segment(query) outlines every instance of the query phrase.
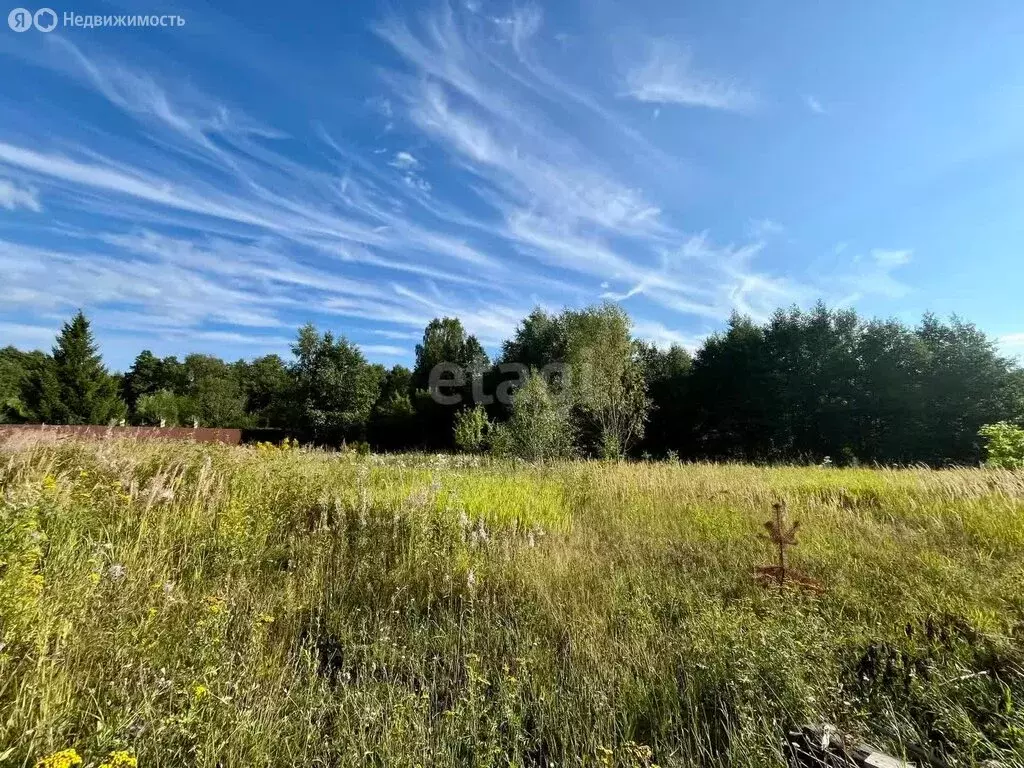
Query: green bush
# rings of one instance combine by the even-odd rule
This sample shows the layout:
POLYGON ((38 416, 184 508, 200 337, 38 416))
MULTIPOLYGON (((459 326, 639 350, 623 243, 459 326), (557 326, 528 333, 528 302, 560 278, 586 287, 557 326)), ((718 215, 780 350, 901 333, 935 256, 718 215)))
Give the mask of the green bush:
POLYGON ((569 406, 563 396, 552 392, 543 376, 535 371, 531 373, 513 397, 511 419, 494 429, 491 440, 492 451, 497 455, 521 458, 530 461, 540 461, 570 457, 574 451, 574 435, 569 406))
POLYGON ((994 468, 1013 469, 1024 469, 1024 429, 1007 422, 1000 422, 983 426, 979 431, 979 435, 987 440, 987 465, 994 468))
POLYGON ((482 451, 486 445, 487 438, 491 425, 487 418, 485 409, 480 404, 473 408, 463 410, 457 415, 454 426, 454 437, 456 444, 461 450, 473 453, 482 451))
POLYGON ((169 390, 160 390, 154 393, 140 396, 136 408, 136 417, 140 424, 172 427, 180 425, 180 412, 183 399, 169 390))

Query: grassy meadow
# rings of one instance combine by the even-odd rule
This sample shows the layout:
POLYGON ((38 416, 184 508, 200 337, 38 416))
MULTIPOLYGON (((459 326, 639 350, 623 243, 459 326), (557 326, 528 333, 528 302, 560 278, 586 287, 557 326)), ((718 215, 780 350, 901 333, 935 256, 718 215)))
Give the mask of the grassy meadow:
POLYGON ((272 449, 111 441, 104 443, 9 443, 0 453, 0 766, 81 765, 196 766, 782 766, 785 729, 806 722, 833 722, 899 755, 924 745, 953 765, 1024 765, 1024 474, 991 470, 885 470, 582 462, 534 466, 461 456, 364 456, 272 449), (776 559, 762 527, 779 499, 802 526, 790 563, 819 589, 759 583, 753 573, 776 559))

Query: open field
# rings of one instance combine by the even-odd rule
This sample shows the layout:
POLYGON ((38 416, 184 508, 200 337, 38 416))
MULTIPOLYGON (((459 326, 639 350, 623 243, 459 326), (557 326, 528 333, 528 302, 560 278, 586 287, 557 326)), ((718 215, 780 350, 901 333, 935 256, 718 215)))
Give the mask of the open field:
POLYGON ((829 720, 897 753, 924 743, 960 766, 994 758, 1024 766, 1024 475, 991 470, 891 471, 698 465, 571 463, 540 467, 443 456, 370 457, 214 446, 111 442, 0 447, 0 764, 22 766, 71 747, 94 766, 118 749, 137 755, 139 766, 598 766, 783 765, 782 737, 789 725, 829 720), (803 524, 791 564, 822 587, 815 591, 756 583, 754 569, 775 561, 770 544, 759 536, 777 499, 803 524))

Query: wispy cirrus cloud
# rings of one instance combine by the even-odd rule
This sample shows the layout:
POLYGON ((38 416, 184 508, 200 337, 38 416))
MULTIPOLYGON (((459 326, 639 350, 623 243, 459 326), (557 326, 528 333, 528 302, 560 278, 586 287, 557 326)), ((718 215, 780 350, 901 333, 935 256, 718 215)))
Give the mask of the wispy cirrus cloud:
MULTIPOLYGON (((217 341, 243 349, 281 348, 288 330, 309 319, 344 325, 382 358, 408 354, 425 324, 438 315, 456 315, 488 345, 498 346, 534 304, 556 309, 607 298, 624 302, 650 339, 691 345, 703 329, 741 310, 761 319, 780 303, 874 291, 893 296, 898 259, 883 254, 825 276, 793 276, 768 267, 764 255, 782 226, 766 218, 738 228, 737 239, 701 230, 662 179, 685 172, 685 146, 665 148, 632 121, 635 106, 623 99, 611 70, 586 79, 566 64, 565 38, 547 28, 540 7, 527 5, 498 16, 463 5, 441 4, 412 17, 385 16, 371 30, 393 55, 372 81, 379 94, 359 97, 373 142, 354 140, 346 122, 317 117, 306 132, 278 129, 259 103, 234 102, 171 61, 146 68, 56 36, 32 60, 60 74, 93 97, 92 109, 118 118, 105 125, 59 125, 52 134, 19 135, 0 126, 0 174, 0 208, 39 211, 46 200, 49 224, 69 237, 17 240, 14 227, 0 244, 7 305, 24 316, 58 316, 84 305, 107 329, 128 328, 163 339, 217 341)), ((638 51, 625 77, 628 95, 641 101, 750 112, 758 100, 747 87, 700 70, 686 50, 660 41, 638 51)))
POLYGON ((908 249, 888 249, 874 248, 866 254, 856 253, 849 261, 849 266, 834 277, 836 283, 849 292, 839 303, 844 304, 853 304, 866 296, 877 295, 895 299, 904 297, 910 293, 911 287, 898 278, 897 271, 911 262, 914 253, 908 249))
POLYGON ((747 229, 748 234, 755 240, 763 240, 767 238, 779 235, 785 232, 785 227, 780 223, 769 218, 762 218, 760 219, 752 219, 748 222, 747 229))
MULTIPOLYGON (((297 318, 304 323, 309 307, 319 315, 373 321, 375 334, 398 340, 419 339, 423 327, 436 315, 456 315, 490 344, 497 345, 512 330, 524 311, 522 306, 504 306, 495 299, 487 303, 444 290, 428 281, 420 294, 401 284, 385 284, 373 279, 356 279, 302 263, 286 254, 287 241, 265 239, 248 243, 218 238, 201 241, 173 238, 146 230, 129 233, 96 233, 72 250, 34 248, 0 239, 0 269, 5 273, 7 309, 23 308, 61 318, 83 305, 93 308, 91 314, 100 330, 132 329, 138 336, 155 339, 193 338, 204 341, 253 346, 263 343, 276 349, 285 346, 297 318), (209 324, 232 327, 238 330, 209 330, 209 324), (94 240, 103 247, 90 247, 94 240)), ((366 344, 367 353, 393 357, 411 353, 411 347, 371 343, 366 344)))
POLYGON ((22 323, 0 322, 0 339, 3 346, 10 345, 23 349, 47 349, 51 346, 59 328, 59 323, 54 322, 52 326, 22 323))
POLYGON ((400 151, 395 153, 394 157, 389 164, 394 167, 404 170, 411 170, 419 167, 420 163, 411 153, 404 151, 400 151))
MULTIPOLYGON (((405 60, 414 77, 398 73, 388 77, 397 103, 405 104, 405 118, 478 180, 476 192, 500 217, 491 230, 543 268, 591 278, 603 287, 598 296, 622 300, 640 297, 673 311, 723 319, 737 306, 750 307, 746 299, 762 287, 775 297, 776 283, 754 272, 747 274, 735 265, 727 266, 714 246, 694 252, 682 271, 665 255, 683 249, 692 236, 675 228, 639 184, 629 182, 629 174, 601 162, 564 129, 552 113, 564 101, 563 94, 580 90, 546 73, 534 48, 543 26, 540 11, 526 10, 493 22, 497 31, 477 17, 461 18, 448 7, 438 15, 427 16, 419 28, 396 18, 379 25, 378 32, 405 60), (505 48, 493 46, 495 35, 508 42, 505 48)), ((589 114, 608 115, 589 93, 569 102, 589 114)), ((727 106, 741 106, 738 88, 727 106)))
POLYGON ((362 344, 361 349, 365 354, 390 358, 406 357, 410 352, 409 348, 395 345, 366 344, 362 344))
POLYGON ((712 75, 701 71, 694 65, 692 52, 668 40, 652 40, 649 45, 645 57, 630 67, 624 77, 626 95, 641 102, 699 107, 736 112, 750 112, 758 106, 758 100, 753 92, 730 79, 712 75))
POLYGON ((676 346, 681 347, 692 353, 700 347, 707 335, 687 334, 666 326, 662 323, 654 321, 641 321, 635 323, 632 330, 635 335, 663 350, 676 346))
POLYGON ((0 178, 0 207, 10 211, 21 208, 36 212, 41 212, 42 208, 37 190, 31 187, 22 187, 12 181, 0 178))
POLYGON ((815 97, 811 95, 806 95, 803 97, 806 107, 813 113, 823 115, 827 114, 827 111, 820 101, 815 97))

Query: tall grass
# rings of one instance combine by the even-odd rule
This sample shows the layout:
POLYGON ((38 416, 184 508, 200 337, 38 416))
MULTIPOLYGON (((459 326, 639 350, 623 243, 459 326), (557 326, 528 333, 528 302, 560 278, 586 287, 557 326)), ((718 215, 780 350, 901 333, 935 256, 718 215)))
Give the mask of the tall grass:
POLYGON ((23 445, 0 450, 0 765, 24 766, 71 747, 93 766, 114 750, 130 751, 142 766, 782 766, 785 728, 804 722, 832 721, 899 754, 922 745, 964 766, 990 758, 1024 766, 1024 475, 995 470, 890 471, 697 465, 574 463, 538 467, 458 457, 370 457, 203 446, 108 442, 23 445), (771 545, 757 536, 777 499, 802 523, 800 544, 789 552, 790 565, 824 586, 821 594, 757 583, 754 570, 773 561, 771 545))

